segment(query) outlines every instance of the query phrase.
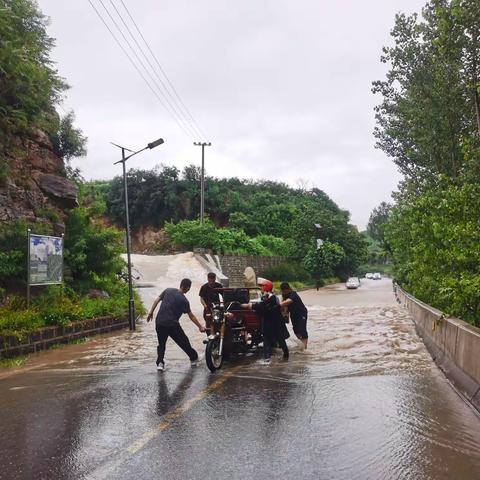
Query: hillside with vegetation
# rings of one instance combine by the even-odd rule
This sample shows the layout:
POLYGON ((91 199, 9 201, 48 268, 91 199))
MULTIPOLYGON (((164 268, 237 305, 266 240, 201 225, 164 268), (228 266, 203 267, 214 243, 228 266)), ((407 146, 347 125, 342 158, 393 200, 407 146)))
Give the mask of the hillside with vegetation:
POLYGON ((391 157, 405 178, 395 196, 396 203, 388 214, 388 221, 384 228, 384 238, 393 257, 395 275, 399 283, 411 294, 451 315, 457 316, 480 326, 480 39, 480 3, 476 0, 431 0, 425 6, 421 16, 397 14, 392 32, 393 45, 384 49, 382 60, 389 68, 386 79, 374 83, 374 92, 382 97, 376 111, 378 147, 391 157))
POLYGON ((54 43, 46 31, 47 20, 40 11, 36 2, 29 0, 1 0, 0 5, 0 256, 0 335, 22 335, 38 327, 54 324, 64 325, 76 320, 108 314, 123 315, 127 307, 128 290, 119 276, 124 266, 119 254, 123 251, 122 235, 116 228, 107 228, 96 220, 103 211, 103 203, 82 195, 82 182, 78 171, 70 166, 70 159, 86 154, 86 139, 75 125, 73 111, 61 117, 56 110, 68 86, 60 76, 50 56, 54 43), (27 272, 27 227, 35 234, 64 235, 65 286, 35 287, 32 305, 26 309, 25 295, 27 272))
MULTIPOLYGON (((205 211, 208 218, 202 226, 198 220, 200 201, 200 170, 196 167, 190 166, 181 171, 174 167, 162 166, 153 170, 131 170, 128 174, 130 216, 133 231, 142 231, 147 226, 164 230, 166 235, 154 246, 159 251, 173 249, 191 250, 197 247, 208 249, 218 253, 241 253, 285 256, 298 263, 316 280, 333 276, 344 278, 355 271, 366 260, 366 242, 355 226, 349 224, 349 212, 341 209, 319 188, 308 189, 294 188, 282 183, 260 180, 256 181, 206 176, 205 199, 205 211), (321 248, 317 248, 317 237, 325 242, 321 248)), ((118 226, 123 226, 124 217, 123 182, 120 176, 109 182, 92 182, 85 187, 105 200, 108 218, 118 226)))

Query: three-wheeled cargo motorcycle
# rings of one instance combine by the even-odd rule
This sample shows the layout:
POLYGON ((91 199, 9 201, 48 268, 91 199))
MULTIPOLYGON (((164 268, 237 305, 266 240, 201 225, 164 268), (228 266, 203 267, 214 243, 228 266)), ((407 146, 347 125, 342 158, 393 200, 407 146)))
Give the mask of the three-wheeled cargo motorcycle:
POLYGON ((240 305, 250 303, 250 290, 258 290, 258 288, 222 288, 215 290, 219 293, 220 301, 211 305, 210 312, 212 316, 212 326, 208 338, 204 341, 206 345, 205 358, 208 367, 212 373, 221 368, 224 360, 235 354, 244 354, 263 342, 261 323, 263 318, 253 310, 240 309, 240 305))

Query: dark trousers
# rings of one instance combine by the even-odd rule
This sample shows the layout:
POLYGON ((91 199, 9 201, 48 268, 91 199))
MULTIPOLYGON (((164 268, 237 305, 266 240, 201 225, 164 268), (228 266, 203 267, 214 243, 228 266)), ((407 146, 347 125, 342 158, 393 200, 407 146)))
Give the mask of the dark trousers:
POLYGON ((274 343, 278 342, 279 347, 281 348, 285 356, 288 356, 289 352, 287 344, 285 339, 277 339, 271 338, 267 336, 264 336, 263 342, 264 348, 263 347, 264 358, 266 359, 271 358, 273 351, 273 347, 274 343))
POLYGON ((192 347, 188 338, 180 325, 168 327, 164 326, 156 325, 156 329, 158 341, 157 354, 157 365, 164 362, 164 357, 167 338, 171 337, 174 342, 188 355, 191 361, 194 361, 198 359, 198 354, 192 347))

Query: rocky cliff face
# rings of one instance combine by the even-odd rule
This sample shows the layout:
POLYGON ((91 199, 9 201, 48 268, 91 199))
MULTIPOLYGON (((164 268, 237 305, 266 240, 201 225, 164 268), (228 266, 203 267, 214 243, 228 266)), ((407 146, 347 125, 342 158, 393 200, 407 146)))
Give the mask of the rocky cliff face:
POLYGON ((29 223, 42 222, 48 221, 53 223, 56 233, 63 233, 64 226, 63 222, 65 209, 75 207, 77 203, 77 186, 66 178, 65 167, 62 159, 55 155, 51 142, 47 135, 37 129, 30 138, 14 138, 6 156, 6 173, 0 184, 0 222, 24 219, 29 223))
POLYGON ((164 230, 162 229, 158 229, 148 226, 142 226, 136 231, 132 232, 132 252, 140 254, 146 254, 162 252, 168 252, 172 249, 164 230))

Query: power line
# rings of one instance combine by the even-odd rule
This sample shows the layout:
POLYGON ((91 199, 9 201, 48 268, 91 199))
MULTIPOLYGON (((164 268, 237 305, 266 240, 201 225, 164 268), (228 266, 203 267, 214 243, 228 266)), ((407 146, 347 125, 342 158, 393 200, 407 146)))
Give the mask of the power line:
MULTIPOLYGON (((123 52, 137 72, 160 103, 165 109, 173 118, 179 127, 185 134, 189 139, 191 136, 191 132, 188 132, 183 126, 170 111, 164 103, 160 97, 157 92, 152 86, 130 55, 110 27, 102 15, 94 5, 91 0, 87 0, 101 21, 107 29, 112 37, 119 47, 123 52)), ((100 0, 104 9, 108 12, 108 11, 100 0)))
MULTIPOLYGON (((158 69, 154 67, 144 49, 139 43, 120 13, 113 0, 109 0, 128 32, 150 67, 155 76, 157 77, 165 91, 171 101, 169 103, 177 112, 180 116, 192 129, 196 135, 202 136, 202 133, 196 124, 189 118, 187 109, 187 115, 185 112, 185 108, 182 109, 182 104, 181 99, 177 100, 170 91, 169 87, 158 73, 158 69)), ((135 21, 129 11, 124 2, 122 0, 122 4, 125 10, 140 36, 148 49, 149 47, 135 21)), ((175 90, 165 75, 164 76, 174 92, 175 90)), ((155 56, 149 48, 150 53, 155 61, 155 56)), ((161 66, 159 71, 162 71, 161 66)))
MULTIPOLYGON (((166 99, 164 94, 155 79, 148 70, 136 51, 127 38, 118 24, 112 16, 110 12, 106 7, 103 0, 99 0, 99 1, 110 19, 137 60, 147 75, 156 87, 164 99, 166 99)), ((179 122, 178 116, 174 110, 169 110, 169 109, 162 100, 158 97, 158 92, 156 95, 162 105, 169 113, 180 127, 181 118, 179 122)), ((188 136, 194 134, 183 122, 181 127, 188 136)))
MULTIPOLYGON (((122 15, 113 1, 109 0, 116 13, 130 36, 155 76, 157 77, 161 85, 171 100, 167 97, 158 83, 152 76, 148 70, 144 65, 143 62, 141 62, 148 75, 154 82, 162 95, 164 99, 189 131, 195 135, 197 135, 195 128, 189 121, 188 117, 185 117, 184 112, 179 108, 162 79, 159 75, 141 46, 136 39, 122 15)), ((133 48, 131 44, 129 48, 133 48)))
POLYGON ((193 123, 201 137, 206 139, 207 137, 203 132, 198 123, 185 104, 162 67, 158 59, 145 38, 129 10, 125 4, 123 0, 120 1, 141 38, 158 66, 160 71, 163 75, 178 101, 183 108, 187 115, 193 123))

